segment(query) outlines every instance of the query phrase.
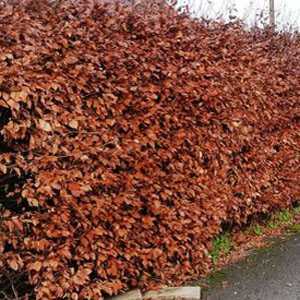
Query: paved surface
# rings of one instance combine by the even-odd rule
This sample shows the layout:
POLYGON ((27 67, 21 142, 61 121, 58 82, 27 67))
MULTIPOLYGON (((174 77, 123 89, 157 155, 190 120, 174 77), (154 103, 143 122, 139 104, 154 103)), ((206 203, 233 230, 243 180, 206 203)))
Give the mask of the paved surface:
POLYGON ((248 257, 245 261, 230 267, 220 274, 216 273, 217 278, 214 283, 216 287, 210 289, 202 295, 205 300, 300 300, 300 233, 284 241, 278 242, 269 249, 259 250, 255 255, 248 257), (224 288, 219 284, 227 286, 224 288))

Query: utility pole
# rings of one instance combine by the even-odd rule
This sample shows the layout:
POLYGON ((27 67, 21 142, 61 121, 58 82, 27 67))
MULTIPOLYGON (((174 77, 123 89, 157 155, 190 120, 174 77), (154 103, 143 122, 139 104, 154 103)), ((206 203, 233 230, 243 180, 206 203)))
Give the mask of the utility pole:
POLYGON ((269 0, 269 16, 270 26, 273 30, 275 27, 275 7, 274 0, 269 0))

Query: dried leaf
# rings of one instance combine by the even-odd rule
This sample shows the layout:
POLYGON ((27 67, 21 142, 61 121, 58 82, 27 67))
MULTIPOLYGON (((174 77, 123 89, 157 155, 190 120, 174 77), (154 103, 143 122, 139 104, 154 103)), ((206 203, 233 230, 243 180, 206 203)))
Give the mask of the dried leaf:
POLYGON ((47 132, 51 132, 52 131, 52 127, 51 127, 50 123, 47 122, 42 119, 40 119, 39 122, 39 128, 47 132))

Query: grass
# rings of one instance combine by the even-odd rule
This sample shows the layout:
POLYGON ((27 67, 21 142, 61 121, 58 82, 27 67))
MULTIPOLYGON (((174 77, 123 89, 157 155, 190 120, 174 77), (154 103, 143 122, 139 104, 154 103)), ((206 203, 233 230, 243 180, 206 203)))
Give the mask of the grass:
POLYGON ((260 224, 255 224, 253 225, 252 226, 250 230, 255 234, 255 235, 260 236, 263 234, 263 230, 262 226, 258 225, 260 224))
POLYGON ((299 214, 300 212, 300 205, 298 206, 297 206, 294 208, 293 209, 294 214, 299 214))
POLYGON ((272 229, 275 229, 283 225, 291 224, 293 220, 294 215, 300 213, 300 207, 297 207, 292 210, 290 210, 286 209, 279 212, 272 216, 271 216, 270 220, 267 224, 267 228, 268 227, 272 229))
POLYGON ((207 284, 211 287, 216 287, 220 285, 226 278, 226 273, 222 271, 217 271, 213 273, 207 278, 207 284))
MULTIPOLYGON (((300 232, 300 224, 297 224, 296 221, 295 216, 300 214, 300 205, 294 208, 290 209, 285 209, 275 213, 271 214, 267 220, 261 220, 258 222, 252 223, 245 231, 249 233, 258 236, 263 236, 264 232, 268 233, 268 229, 286 228, 287 233, 296 233, 300 232)), ((224 232, 219 235, 213 240, 212 250, 210 252, 210 256, 214 265, 216 266, 218 262, 220 257, 228 255, 231 251, 233 247, 233 243, 232 238, 230 232, 224 232)))
POLYGON ((294 233, 300 233, 300 224, 293 224, 288 228, 289 232, 294 233))
POLYGON ((231 249, 232 249, 232 244, 231 239, 229 233, 222 233, 213 240, 213 246, 212 250, 210 254, 213 264, 216 264, 221 254, 224 255, 225 255, 229 254, 231 249))
POLYGON ((292 220, 292 216, 293 218, 292 213, 288 210, 284 210, 280 212, 279 212, 277 217, 279 222, 282 224, 289 224, 292 220))

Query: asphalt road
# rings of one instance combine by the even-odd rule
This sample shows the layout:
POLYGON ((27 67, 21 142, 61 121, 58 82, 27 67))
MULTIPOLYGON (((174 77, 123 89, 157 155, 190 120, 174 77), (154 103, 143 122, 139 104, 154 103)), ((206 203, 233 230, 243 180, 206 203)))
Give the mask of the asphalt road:
POLYGON ((230 267, 219 274, 219 282, 216 287, 211 288, 204 292, 203 298, 207 300, 300 300, 300 233, 288 239, 277 243, 268 249, 260 250, 254 255, 250 256, 244 261, 230 267), (220 282, 225 283, 225 288, 219 286, 220 282))

